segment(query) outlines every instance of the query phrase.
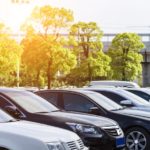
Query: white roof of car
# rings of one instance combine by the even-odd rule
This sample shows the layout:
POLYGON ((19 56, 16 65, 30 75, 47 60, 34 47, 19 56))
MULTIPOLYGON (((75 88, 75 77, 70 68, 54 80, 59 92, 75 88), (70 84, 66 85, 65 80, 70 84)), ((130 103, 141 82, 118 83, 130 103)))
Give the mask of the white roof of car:
POLYGON ((111 81, 107 80, 105 81, 91 81, 89 85, 90 86, 104 86, 102 87, 107 86, 122 87, 138 87, 140 86, 136 83, 128 81, 123 81, 109 80, 111 81))

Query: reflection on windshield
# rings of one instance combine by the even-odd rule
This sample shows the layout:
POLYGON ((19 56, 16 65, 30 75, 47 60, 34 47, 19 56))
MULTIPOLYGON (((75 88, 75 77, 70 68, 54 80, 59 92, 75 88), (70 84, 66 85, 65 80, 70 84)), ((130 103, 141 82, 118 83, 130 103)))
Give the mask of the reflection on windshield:
POLYGON ((107 110, 115 110, 122 109, 124 108, 113 101, 106 97, 98 93, 89 93, 91 92, 87 93, 86 94, 97 103, 101 105, 100 106, 107 110))
POLYGON ((117 90, 117 92, 121 93, 121 94, 129 100, 130 100, 134 103, 140 105, 147 105, 148 106, 149 105, 150 107, 150 103, 148 102, 144 99, 134 94, 127 91, 121 90, 117 90))
POLYGON ((9 122, 10 120, 15 121, 15 119, 0 109, 0 123, 9 122))
POLYGON ((12 99, 12 100, 22 107, 22 108, 31 113, 46 112, 50 112, 59 110, 55 107, 55 106, 51 104, 44 99, 30 92, 26 91, 12 91, 14 92, 9 91, 7 92, 3 93, 12 99))

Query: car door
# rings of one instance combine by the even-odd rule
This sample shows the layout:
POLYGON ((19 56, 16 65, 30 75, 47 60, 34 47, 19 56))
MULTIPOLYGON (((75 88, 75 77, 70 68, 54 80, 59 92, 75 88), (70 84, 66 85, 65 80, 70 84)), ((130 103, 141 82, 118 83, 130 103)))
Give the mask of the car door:
MULTIPOLYGON (((68 93, 66 92, 64 93, 63 94, 63 109, 67 111, 73 111, 85 113, 92 113, 91 110, 93 108, 98 108, 98 106, 87 97, 83 95, 75 93, 68 92, 68 93)), ((103 111, 99 109, 99 113, 102 113, 103 111)))

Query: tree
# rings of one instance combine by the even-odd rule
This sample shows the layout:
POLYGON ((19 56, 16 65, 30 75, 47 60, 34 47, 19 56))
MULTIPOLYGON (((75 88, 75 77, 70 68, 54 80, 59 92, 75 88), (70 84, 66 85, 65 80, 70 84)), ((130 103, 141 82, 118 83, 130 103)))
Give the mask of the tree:
POLYGON ((99 51, 98 51, 94 57, 93 56, 89 56, 87 59, 81 61, 80 65, 76 66, 76 68, 74 68, 66 78, 66 79, 68 82, 70 84, 78 86, 82 86, 85 85, 89 78, 89 70, 88 66, 90 63, 90 74, 93 79, 106 79, 110 70, 110 63, 111 59, 106 55, 103 52, 99 51))
POLYGON ((113 39, 112 43, 109 48, 108 53, 108 54, 112 59, 111 65, 113 72, 113 79, 122 80, 133 80, 141 74, 142 68, 141 64, 142 58, 142 54, 141 56, 140 51, 143 47, 144 49, 144 45, 141 40, 141 39, 137 34, 133 33, 123 33, 121 34, 117 34, 115 38, 113 39))
MULTIPOLYGON (((20 61, 20 57, 22 52, 22 48, 15 40, 11 39, 7 32, 8 32, 8 29, 4 26, 6 25, 0 24, 0 75, 1 85, 10 85, 11 82, 13 82, 17 81, 16 77, 18 66, 19 68, 20 61)), ((13 85, 16 83, 12 83, 13 85)))
POLYGON ((27 81, 23 81, 27 84, 29 80, 30 82, 30 84, 35 86, 40 87, 40 83, 39 81, 41 74, 45 67, 45 62, 46 58, 45 51, 45 47, 43 38, 39 35, 35 33, 33 28, 28 28, 26 36, 22 41, 21 44, 23 45, 24 49, 22 56, 22 63, 24 66, 23 73, 20 74, 24 74, 25 77, 27 73, 28 75, 28 77, 26 77, 27 81))
POLYGON ((67 47, 67 41, 62 35, 62 31, 66 31, 68 27, 73 20, 73 15, 71 11, 63 8, 54 8, 50 6, 45 6, 41 7, 36 7, 33 11, 30 22, 30 26, 31 24, 34 30, 30 30, 30 31, 24 40, 24 45, 25 49, 23 58, 24 57, 26 56, 26 63, 28 66, 32 66, 37 72, 37 77, 41 70, 44 72, 47 77, 48 87, 49 89, 51 86, 51 81, 54 77, 58 71, 63 72, 63 74, 68 73, 70 69, 74 67, 76 63, 76 59, 74 54, 69 50, 69 47, 67 47), (30 32, 33 34, 29 34, 30 32))
MULTIPOLYGON (((83 22, 80 22, 73 25, 72 26, 70 30, 70 38, 72 42, 73 36, 76 42, 73 42, 75 44, 72 46, 74 51, 78 58, 78 65, 76 69, 78 70, 79 68, 80 72, 80 77, 82 77, 87 79, 90 81, 94 78, 98 77, 107 76, 107 73, 110 69, 109 63, 111 61, 109 57, 103 53, 102 49, 103 47, 101 40, 103 33, 100 29, 95 22, 91 22, 87 23, 83 22)), ((79 75, 78 71, 77 72, 79 75)))

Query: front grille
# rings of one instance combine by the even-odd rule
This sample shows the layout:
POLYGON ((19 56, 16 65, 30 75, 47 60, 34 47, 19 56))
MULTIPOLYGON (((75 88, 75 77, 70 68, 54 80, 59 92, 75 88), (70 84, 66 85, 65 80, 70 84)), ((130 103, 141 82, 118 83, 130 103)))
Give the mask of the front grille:
POLYGON ((81 139, 80 139, 76 141, 67 142, 67 146, 69 149, 70 150, 83 150, 84 149, 84 145, 81 139))
POLYGON ((111 127, 103 127, 103 128, 109 135, 113 136, 117 137, 115 136, 120 136, 122 134, 122 130, 117 126, 113 126, 111 127))

